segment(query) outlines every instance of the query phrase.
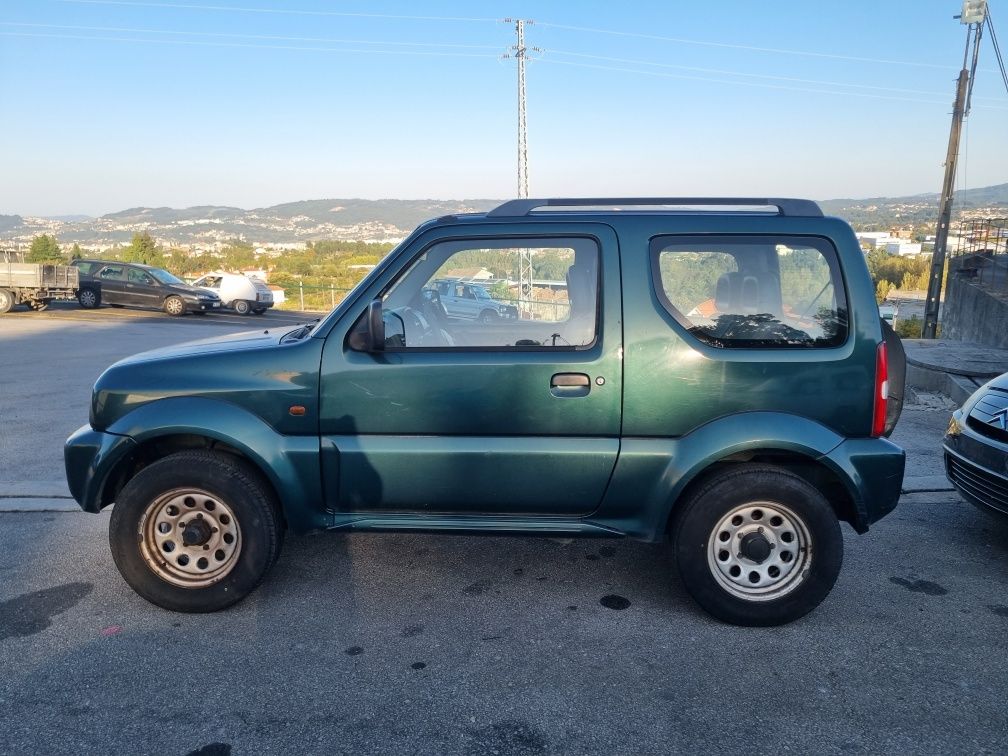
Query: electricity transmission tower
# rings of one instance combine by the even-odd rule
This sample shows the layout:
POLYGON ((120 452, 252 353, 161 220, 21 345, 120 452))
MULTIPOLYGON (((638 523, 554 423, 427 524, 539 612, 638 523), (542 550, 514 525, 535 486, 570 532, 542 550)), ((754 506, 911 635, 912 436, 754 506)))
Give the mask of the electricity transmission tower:
POLYGON ((944 268, 953 202, 953 196, 959 145, 963 119, 969 114, 971 94, 976 70, 983 27, 986 16, 986 0, 964 0, 960 22, 968 27, 963 65, 958 77, 940 201, 939 215, 925 307, 925 320, 922 334, 924 338, 936 338, 944 268))
MULTIPOLYGON (((514 24, 516 33, 516 43, 503 58, 516 58, 518 66, 518 198, 527 198, 529 191, 526 109, 526 62, 529 52, 541 52, 540 48, 526 46, 524 33, 526 24, 534 24, 533 20, 506 18, 503 23, 514 24)), ((528 248, 521 248, 519 256, 519 305, 522 298, 530 297, 532 293, 532 250, 528 248)))

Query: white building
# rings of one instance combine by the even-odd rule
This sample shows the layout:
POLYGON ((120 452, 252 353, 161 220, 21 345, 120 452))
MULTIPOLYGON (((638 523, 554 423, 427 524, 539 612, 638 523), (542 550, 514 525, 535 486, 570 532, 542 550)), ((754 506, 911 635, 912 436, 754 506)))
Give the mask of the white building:
POLYGON ((922 248, 922 243, 917 243, 909 242, 901 240, 886 242, 885 249, 888 254, 903 256, 912 255, 917 255, 921 254, 922 248))
POLYGON ((857 232, 856 236, 859 241, 868 245, 875 249, 884 246, 891 238, 890 232, 857 232))

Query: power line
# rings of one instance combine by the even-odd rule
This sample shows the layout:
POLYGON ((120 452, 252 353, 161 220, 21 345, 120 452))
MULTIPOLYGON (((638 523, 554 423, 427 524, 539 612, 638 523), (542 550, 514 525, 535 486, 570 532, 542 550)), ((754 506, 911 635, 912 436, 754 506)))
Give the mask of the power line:
POLYGON ((50 24, 2 21, 0 26, 88 31, 155 34, 204 37, 219 37, 262 40, 311 42, 320 42, 340 44, 355 44, 403 46, 442 47, 466 49, 498 49, 498 45, 484 45, 438 42, 413 42, 370 40, 314 37, 301 37, 247 34, 220 32, 206 32, 187 30, 172 30, 141 28, 90 26, 50 24))
POLYGON ((937 97, 943 97, 942 93, 920 90, 872 85, 819 80, 752 73, 734 70, 716 69, 606 56, 584 53, 566 51, 549 48, 549 55, 560 55, 636 65, 641 65, 672 69, 733 76, 738 76, 799 83, 815 84, 825 86, 851 87, 911 94, 922 94, 937 97))
POLYGON ((617 30, 568 25, 545 22, 538 22, 539 26, 565 30, 653 40, 667 42, 769 53, 823 58, 849 61, 898 65, 944 69, 955 69, 951 66, 924 62, 874 58, 810 51, 763 47, 692 39, 617 30))
POLYGON ((150 44, 177 45, 185 46, 284 50, 314 52, 350 53, 400 55, 404 56, 413 55, 435 57, 459 57, 497 59, 497 55, 489 54, 454 52, 444 52, 429 50, 383 50, 371 48, 358 49, 327 47, 314 47, 291 45, 273 45, 215 42, 205 42, 181 39, 149 39, 63 34, 38 34, 26 32, 0 32, 0 36, 13 37, 65 39, 150 44))
POLYGON ((137 0, 56 0, 63 3, 93 5, 107 5, 133 7, 146 7, 168 9, 215 11, 225 11, 266 14, 344 17, 434 21, 445 22, 498 22, 497 18, 457 17, 388 14, 357 12, 349 12, 280 8, 226 6, 148 2, 137 0))
POLYGON ((997 61, 1003 81, 1005 85, 1006 91, 1008 91, 1008 72, 1001 54, 995 31, 994 30, 989 7, 988 6, 986 18, 987 27, 990 34, 997 61))
MULTIPOLYGON (((540 61, 549 64, 636 74, 656 77, 677 79, 779 90, 831 95, 850 96, 874 99, 889 100, 932 105, 945 105, 945 102, 853 91, 842 91, 780 85, 765 83, 713 78, 627 68, 556 60, 545 57, 540 61)), ((1004 108, 991 105, 975 105, 988 110, 1008 110, 1008 107, 1004 108)))

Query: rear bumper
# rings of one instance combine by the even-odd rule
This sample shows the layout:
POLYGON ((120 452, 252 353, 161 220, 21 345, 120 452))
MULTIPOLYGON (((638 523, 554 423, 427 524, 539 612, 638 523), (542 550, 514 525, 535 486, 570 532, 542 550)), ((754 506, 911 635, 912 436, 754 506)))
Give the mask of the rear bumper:
POLYGON ((832 466, 844 479, 854 505, 854 510, 851 524, 858 533, 866 533, 870 526, 895 509, 901 493, 905 467, 905 451, 885 438, 872 439, 848 439, 824 456, 823 461, 832 466))
POLYGON ((106 504, 111 503, 105 496, 104 488, 111 470, 137 447, 135 442, 129 437, 93 430, 88 424, 80 428, 67 439, 64 446, 64 458, 67 481, 71 494, 84 511, 97 513, 106 504))

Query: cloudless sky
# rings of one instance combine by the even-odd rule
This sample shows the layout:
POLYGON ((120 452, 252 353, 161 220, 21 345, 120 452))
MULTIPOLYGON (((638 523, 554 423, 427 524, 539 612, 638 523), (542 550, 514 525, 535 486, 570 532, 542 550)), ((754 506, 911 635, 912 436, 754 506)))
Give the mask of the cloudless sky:
MULTIPOLYGON (((96 215, 134 206, 231 205, 250 208, 309 198, 503 198, 517 195, 517 79, 515 61, 499 59, 514 41, 514 27, 496 20, 508 16, 534 19, 526 43, 543 49, 528 66, 528 119, 531 195, 790 195, 815 198, 894 196, 940 189, 954 87, 966 40, 957 0, 833 0, 605 2, 432 2, 289 0, 3 0, 0 4, 0 213, 96 215)), ((1008 182, 1008 98, 986 36, 960 160, 959 188, 1008 182)), ((1008 56, 1008 0, 991 0, 994 27, 1008 56)))

